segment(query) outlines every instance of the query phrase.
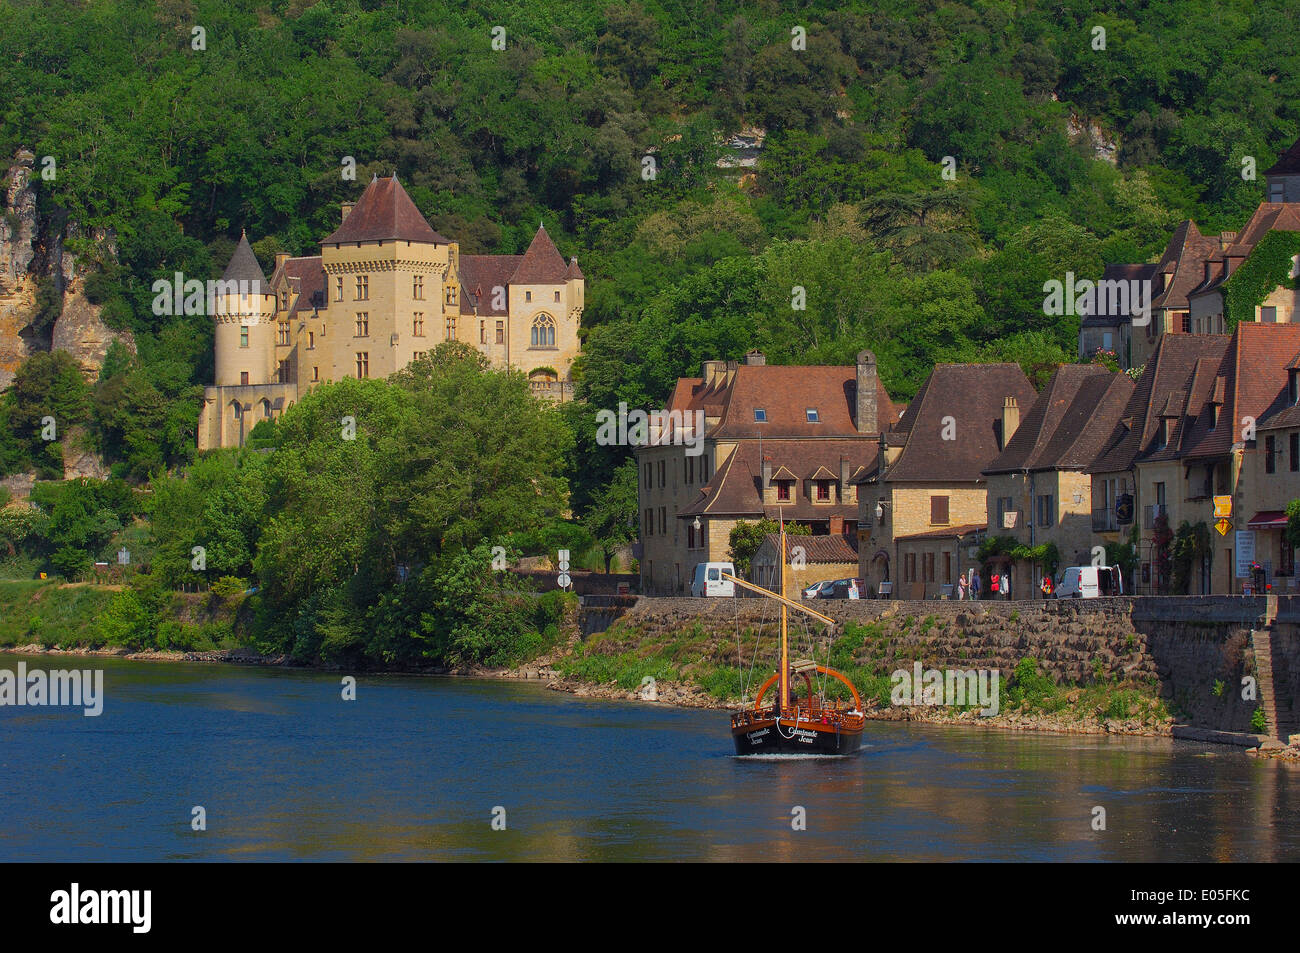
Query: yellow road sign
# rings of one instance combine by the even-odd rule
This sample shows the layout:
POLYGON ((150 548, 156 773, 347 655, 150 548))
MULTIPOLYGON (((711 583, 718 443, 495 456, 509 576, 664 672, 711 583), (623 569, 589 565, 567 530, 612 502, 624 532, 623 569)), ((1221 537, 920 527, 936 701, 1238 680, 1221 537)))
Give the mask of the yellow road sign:
POLYGON ((1217 519, 1226 519, 1232 515, 1232 495, 1222 495, 1213 497, 1214 509, 1214 517, 1217 519))
POLYGON ((1215 524, 1216 528, 1221 535, 1225 535, 1232 529, 1232 523, 1226 519, 1219 519, 1215 524))

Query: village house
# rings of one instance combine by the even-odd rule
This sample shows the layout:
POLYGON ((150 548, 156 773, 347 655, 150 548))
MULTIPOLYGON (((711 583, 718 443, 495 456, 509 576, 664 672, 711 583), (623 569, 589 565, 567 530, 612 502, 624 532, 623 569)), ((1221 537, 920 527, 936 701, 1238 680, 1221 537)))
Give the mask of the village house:
MULTIPOLYGON (((982 471, 987 480, 987 519, 990 536, 1005 537, 1026 548, 1054 544, 1060 556, 1060 567, 1090 564, 1094 544, 1091 479, 1087 470, 1116 425, 1135 388, 1130 376, 1093 364, 1059 366, 1002 451, 982 471)), ((1012 566, 1012 592, 1022 598, 1035 597, 1044 567, 1020 560, 1012 566)))
POLYGON ((572 398, 571 366, 580 349, 578 329, 584 305, 585 280, 575 258, 565 263, 543 226, 539 228, 524 255, 461 255, 458 243, 435 232, 395 177, 373 179, 356 203, 343 203, 340 226, 322 241, 320 256, 278 255, 269 280, 243 235, 222 280, 242 282, 244 293, 223 294, 215 306, 215 384, 205 388, 198 430, 198 449, 240 446, 258 420, 278 418, 303 392, 324 381, 388 376, 447 341, 460 341, 484 353, 496 367, 516 367, 526 373, 535 396, 563 401, 572 398))
MULTIPOLYGON (((1253 532, 1253 559, 1260 564, 1273 591, 1282 594, 1293 594, 1298 590, 1295 568, 1295 549, 1286 540, 1287 507, 1290 502, 1300 499, 1300 350, 1286 363, 1284 387, 1257 425, 1256 453, 1248 457, 1248 465, 1242 479, 1246 487, 1245 500, 1251 514, 1244 527, 1246 531, 1253 532)), ((1238 521, 1247 515, 1245 509, 1238 514, 1238 521)))
POLYGON ((890 583, 897 598, 936 598, 950 592, 960 574, 976 562, 969 552, 973 539, 987 526, 987 494, 983 468, 1004 448, 1019 426, 1020 407, 1031 405, 1036 395, 1032 386, 1017 364, 942 364, 935 367, 897 423, 882 434, 870 465, 858 480, 859 576, 865 579, 869 595, 881 594, 881 583, 890 583))
POLYGON ((855 478, 873 458, 880 430, 895 421, 898 415, 878 376, 875 357, 869 350, 860 352, 855 366, 769 366, 760 352, 750 352, 743 362, 706 361, 698 378, 680 378, 664 412, 673 423, 653 431, 647 444, 636 449, 641 526, 640 559, 643 593, 678 594, 688 591, 694 566, 705 561, 729 561, 731 531, 738 522, 780 517, 809 527, 814 535, 838 535, 853 543, 857 517, 855 478), (686 429, 703 420, 703 435, 686 429))
MULTIPOLYGON (((1137 592, 1166 593, 1175 585, 1174 539, 1184 523, 1208 542, 1186 570, 1186 591, 1193 593, 1239 593, 1252 579, 1238 573, 1238 548, 1254 545, 1253 528, 1277 532, 1276 520, 1266 514, 1285 510, 1286 480, 1270 480, 1286 449, 1277 440, 1289 432, 1288 397, 1292 365, 1300 351, 1300 326, 1248 323, 1239 324, 1231 335, 1167 335, 1160 341, 1114 430, 1091 467, 1095 527, 1105 542, 1129 541, 1135 528, 1138 551, 1137 592), (1216 496, 1232 499, 1227 534, 1213 532, 1216 496)), ((1279 554, 1264 567, 1269 576, 1286 572, 1287 586, 1293 585, 1291 553, 1279 554)))
MULTIPOLYGON (((1241 230, 1203 236, 1193 221, 1185 220, 1175 228, 1157 264, 1115 264, 1106 266, 1102 280, 1150 280, 1152 297, 1149 322, 1144 315, 1136 321, 1132 307, 1118 307, 1116 300, 1099 295, 1091 313, 1082 317, 1079 335, 1079 357, 1087 360, 1099 349, 1115 352, 1121 368, 1144 367, 1159 341, 1167 334, 1222 334, 1232 322, 1225 316, 1224 284, 1246 261, 1263 238, 1272 232, 1300 232, 1300 139, 1265 172, 1265 197, 1241 230)), ((1263 323, 1287 323, 1295 320, 1300 294, 1292 282, 1280 284, 1254 305, 1254 314, 1243 319, 1263 323)), ((1298 270, 1293 266, 1290 275, 1295 278, 1298 270)))
MULTIPOLYGON (((811 536, 787 534, 786 541, 787 550, 785 575, 786 595, 796 599, 802 591, 817 582, 855 577, 858 570, 858 553, 850 538, 842 534, 811 536)), ((768 534, 752 558, 749 575, 749 580, 772 591, 779 591, 781 576, 780 534, 768 534)))

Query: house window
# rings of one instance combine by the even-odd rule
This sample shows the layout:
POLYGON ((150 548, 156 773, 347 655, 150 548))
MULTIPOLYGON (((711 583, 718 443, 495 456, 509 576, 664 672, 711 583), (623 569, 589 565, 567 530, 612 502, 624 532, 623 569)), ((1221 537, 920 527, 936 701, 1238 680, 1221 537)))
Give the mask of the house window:
POLYGON ((945 551, 943 554, 943 582, 946 584, 952 584, 952 553, 945 551))
POLYGON ((1289 435, 1289 470, 1292 472, 1300 472, 1300 432, 1294 432, 1289 435))
POLYGON ((449 286, 446 290, 446 304, 450 306, 455 306, 457 303, 457 290, 455 286, 449 286))
POLYGON ((1104 350, 1109 351, 1113 349, 1113 338, 1111 332, 1104 332, 1102 346, 1104 350))
POLYGON ((356 352, 356 375, 358 379, 363 379, 368 377, 369 366, 368 357, 368 352, 356 352))
POLYGON ((277 370, 277 381, 280 383, 288 383, 290 379, 289 361, 286 359, 278 361, 277 370))
POLYGON ((413 360, 416 361, 422 360, 426 356, 427 352, 423 351, 414 351, 413 354, 413 360))
POLYGON ((1289 403, 1293 406, 1300 402, 1300 372, 1291 369, 1288 376, 1288 393, 1289 403))
POLYGON ((660 507, 660 535, 666 535, 667 530, 666 513, 666 507, 660 507))
POLYGON ((930 502, 931 508, 930 521, 931 525, 947 525, 949 522, 949 496, 930 496, 930 502))
POLYGON ((532 302, 531 291, 525 291, 525 302, 532 302))
POLYGON ((420 312, 413 313, 412 322, 414 336, 419 337, 424 336, 424 314, 420 312))
POLYGON ((280 305, 281 309, 288 309, 288 291, 282 291, 280 295, 280 305))
POLYGON ((643 481, 647 490, 653 489, 653 481, 652 476, 653 472, 651 463, 648 462, 644 464, 644 479, 643 481))
POLYGON ((808 423, 819 423, 819 416, 817 408, 806 408, 806 418, 808 423))
POLYGON ((357 314, 355 324, 355 336, 360 337, 368 336, 368 313, 362 312, 357 314))
POLYGON ((315 338, 314 331, 308 331, 308 349, 315 349, 315 338))
POLYGON ((1170 427, 1169 418, 1161 418, 1158 435, 1158 443, 1156 449, 1162 449, 1168 446, 1170 427))
POLYGON ((1055 515, 1054 506, 1054 496, 1051 494, 1043 494, 1037 496, 1037 525, 1040 527, 1049 527, 1054 525, 1054 519, 1055 515))
POLYGON ((791 493, 792 481, 782 480, 776 481, 777 497, 777 501, 790 501, 791 497, 791 493))
POLYGON ((312 371, 312 381, 319 381, 319 366, 313 366, 312 371))
POLYGON ((555 348, 555 321, 549 315, 541 314, 534 319, 531 330, 530 346, 534 348, 555 348))
POLYGON ((1184 312, 1181 317, 1181 329, 1183 333, 1190 333, 1191 329, 1190 312, 1184 312))
POLYGON ((559 303, 561 299, 560 295, 560 291, 555 290, 553 299, 555 303, 559 303))
POLYGON ((1220 411, 1220 404, 1215 403, 1211 404, 1210 415, 1210 430, 1212 431, 1216 429, 1218 424, 1220 411))
POLYGON ((240 376, 240 385, 248 385, 250 382, 250 377, 249 372, 245 371, 241 371, 240 376))
POLYGON ((654 522, 653 519, 653 511, 650 509, 646 509, 644 516, 644 535, 648 537, 653 535, 654 522))
POLYGON ((819 501, 829 501, 831 498, 831 481, 823 480, 818 480, 816 483, 816 499, 819 501))
POLYGON ((356 300, 368 300, 368 275, 358 275, 356 278, 356 300))
POLYGON ((661 489, 666 487, 666 461, 660 459, 658 466, 659 485, 661 489))
POLYGON ((246 326, 241 326, 240 331, 240 347, 245 348, 249 347, 249 328, 246 326))
POLYGON ((445 322, 446 340, 454 340, 456 337, 456 319, 454 315, 448 315, 445 322))
POLYGON ((923 553, 923 582, 931 582, 935 581, 935 554, 931 552, 923 553))
POLYGON ((242 407, 239 401, 234 401, 231 406, 234 419, 239 421, 242 417, 242 407))
POLYGON ((496 344, 504 344, 504 321, 496 321, 496 344))
POLYGON ((1287 576, 1294 576, 1295 572, 1294 563, 1294 550, 1288 543, 1284 537, 1281 543, 1281 548, 1278 575, 1287 576))
POLYGON ((907 553, 904 557, 904 572, 905 582, 916 582, 916 559, 914 553, 907 553))
POLYGON ((1275 462, 1274 458, 1275 452, 1275 436, 1266 436, 1264 441, 1265 471, 1268 475, 1275 472, 1275 462))
POLYGON ((767 417, 765 409, 761 408, 754 408, 754 418, 755 422, 767 422, 767 417))
POLYGON ((336 277, 335 298, 336 301, 343 301, 344 295, 343 286, 344 288, 344 278, 341 276, 336 277))
POLYGON ((413 298, 419 300, 423 299, 423 275, 413 275, 413 298))
POLYGON ((1261 306, 1260 311, 1260 319, 1262 323, 1277 323, 1277 308, 1274 306, 1261 306))

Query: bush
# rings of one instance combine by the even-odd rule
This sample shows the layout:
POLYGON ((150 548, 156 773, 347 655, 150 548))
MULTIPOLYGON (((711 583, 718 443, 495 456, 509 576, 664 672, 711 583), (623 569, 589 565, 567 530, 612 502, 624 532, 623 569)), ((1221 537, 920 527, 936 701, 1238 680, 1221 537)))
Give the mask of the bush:
POLYGON ((1041 673, 1036 659, 1028 657, 1021 660, 1014 670, 1008 691, 1009 700, 1014 705, 1023 705, 1027 704, 1038 707, 1056 694, 1056 685, 1048 675, 1041 673))
POLYGON ((1251 729, 1257 733, 1265 733, 1268 729, 1267 721, 1263 708, 1257 707, 1251 717, 1251 729))

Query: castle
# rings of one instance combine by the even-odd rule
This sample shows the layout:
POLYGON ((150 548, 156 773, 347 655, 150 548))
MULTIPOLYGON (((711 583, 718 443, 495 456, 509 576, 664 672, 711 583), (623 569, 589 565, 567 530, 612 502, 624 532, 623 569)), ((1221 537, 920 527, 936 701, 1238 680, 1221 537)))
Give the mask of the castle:
POLYGON ((459 244, 435 232, 395 177, 373 179, 356 203, 343 203, 340 227, 321 242, 321 255, 297 258, 279 254, 268 282, 244 235, 222 277, 222 294, 211 310, 215 324, 215 383, 205 388, 197 435, 199 450, 242 445, 257 421, 277 418, 295 402, 301 390, 346 377, 386 377, 444 342, 455 340, 473 346, 496 366, 523 369, 536 396, 560 401, 572 398, 570 368, 579 351, 578 328, 584 305, 585 280, 575 257, 566 263, 542 226, 523 255, 460 255, 459 244))

